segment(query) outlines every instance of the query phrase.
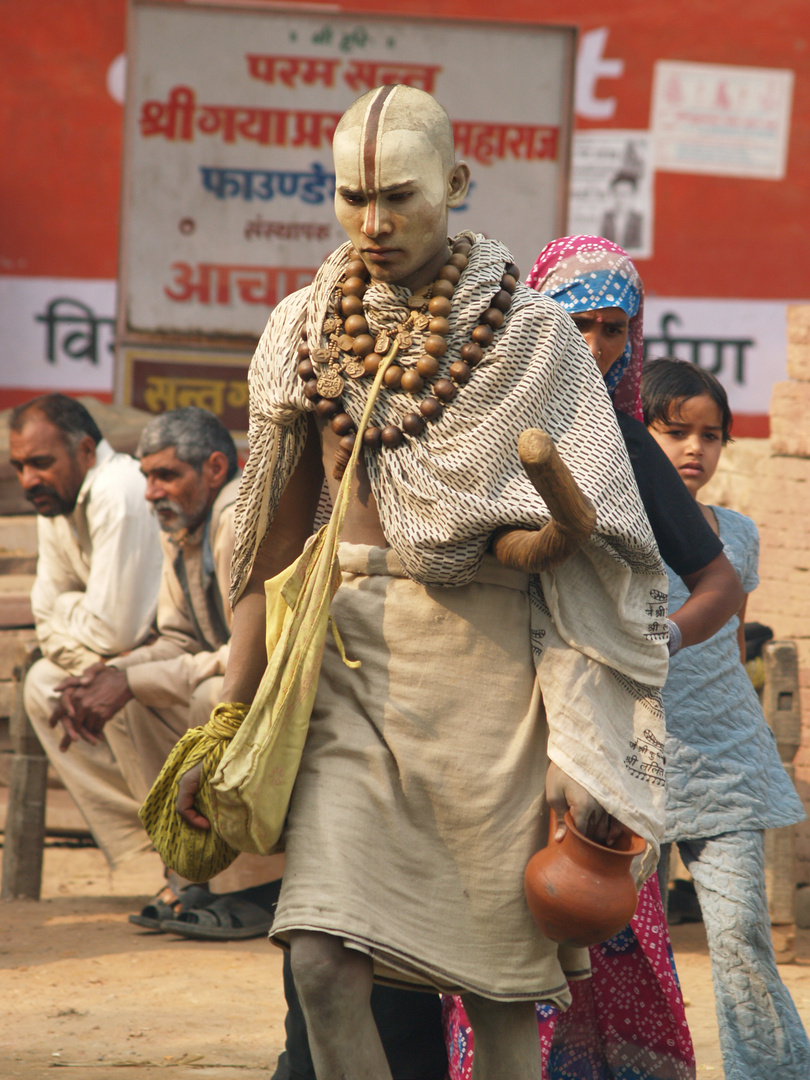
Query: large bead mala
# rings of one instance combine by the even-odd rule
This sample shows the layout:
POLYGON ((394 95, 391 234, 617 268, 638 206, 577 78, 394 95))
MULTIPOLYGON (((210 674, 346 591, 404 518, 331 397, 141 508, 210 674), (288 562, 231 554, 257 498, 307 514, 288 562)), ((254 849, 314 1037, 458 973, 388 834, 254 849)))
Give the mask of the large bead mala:
POLYGON ((328 345, 310 348, 304 331, 298 350, 298 374, 305 383, 304 393, 314 404, 316 415, 330 422, 333 431, 340 437, 333 475, 341 478, 355 442, 356 426, 340 402, 346 378, 357 379, 374 375, 388 352, 406 351, 413 345, 413 333, 428 330, 423 353, 412 369, 390 363, 382 379, 387 388, 417 396, 428 386, 430 394, 422 398, 415 410, 404 415, 400 425, 368 426, 363 434, 363 446, 376 451, 382 446, 393 449, 403 444, 406 435, 417 438, 425 429, 427 422, 435 420, 469 380, 503 323, 519 278, 519 269, 513 264, 507 265, 498 290, 471 333, 471 339, 460 349, 460 358, 449 365, 447 376, 440 376, 441 359, 446 353, 453 294, 467 263, 472 243, 463 237, 452 245, 452 254, 433 283, 414 292, 408 301, 411 311, 393 332, 383 330, 374 338, 364 314, 363 299, 370 275, 356 251, 352 251, 342 279, 335 288, 330 312, 322 326, 328 345))

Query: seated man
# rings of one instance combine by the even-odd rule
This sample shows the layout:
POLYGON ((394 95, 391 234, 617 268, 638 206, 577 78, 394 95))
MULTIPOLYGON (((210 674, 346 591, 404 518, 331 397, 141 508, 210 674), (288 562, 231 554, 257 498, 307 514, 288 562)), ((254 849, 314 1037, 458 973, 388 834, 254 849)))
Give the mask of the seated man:
POLYGON ((161 563, 159 531, 144 499, 145 480, 132 456, 113 452, 89 412, 80 403, 59 393, 35 398, 13 410, 10 426, 10 457, 25 494, 38 513, 38 559, 36 579, 31 598, 42 659, 29 670, 25 685, 25 704, 34 727, 65 785, 74 796, 87 787, 87 798, 76 798, 100 847, 113 867, 151 846, 137 818, 138 803, 127 786, 106 743, 93 747, 87 743, 67 758, 57 752, 58 741, 47 724, 59 701, 58 685, 70 674, 79 674, 90 665, 132 649, 147 637, 155 615, 161 563))
MULTIPOLYGON (((239 480, 237 452, 229 432, 212 413, 195 407, 160 414, 145 426, 136 452, 146 481, 145 495, 162 529, 163 565, 157 611, 157 636, 136 649, 89 667, 81 676, 64 679, 57 688, 62 696, 50 715, 43 736, 51 747, 60 739, 54 728, 62 722, 61 753, 53 758, 60 771, 79 745, 92 747, 91 753, 106 743, 137 807, 142 802, 175 742, 190 727, 204 723, 219 694, 228 653, 231 615, 227 594, 233 539, 233 511, 239 480)), ((169 884, 141 914, 130 917, 136 924, 196 937, 235 938, 259 936, 268 930, 279 885, 266 889, 259 887, 280 877, 279 860, 246 856, 212 883, 215 896, 197 888, 179 897, 182 880, 171 876, 169 884)), ((96 775, 88 767, 78 780, 73 776, 73 794, 92 826, 106 799, 106 774, 96 775)))
MULTIPOLYGON (((534 1001, 569 1004, 564 970, 587 972, 587 957, 544 939, 530 916, 522 888, 525 863, 547 839, 543 799, 596 840, 611 840, 622 821, 657 847, 664 820, 656 747, 664 743, 660 690, 667 667, 666 630, 647 610, 666 590, 665 576, 601 377, 573 323, 558 305, 521 285, 507 248, 476 233, 447 239, 448 214, 468 193, 469 168, 455 159, 450 119, 428 94, 409 87, 385 86, 362 97, 342 117, 335 136, 336 214, 350 241, 327 258, 311 284, 276 307, 252 362, 251 449, 243 480, 232 569, 233 637, 221 696, 226 703, 251 702, 265 667, 265 581, 297 557, 312 529, 324 475, 334 498, 382 354, 399 345, 366 429, 339 548, 344 579, 330 609, 348 655, 363 662, 358 671, 345 667, 332 635, 328 635, 309 732, 286 820, 286 874, 271 935, 290 952, 318 1080, 392 1077, 369 1005, 373 979, 461 994, 476 1035, 475 1080, 539 1080, 541 1065, 534 1001), (562 567, 531 574, 502 566, 487 550, 501 528, 540 529, 550 515, 519 464, 518 437, 533 426, 546 429, 597 512, 596 532, 562 567)), ((195 766, 182 778, 178 807, 192 825, 208 824, 192 804, 201 770, 195 766)))

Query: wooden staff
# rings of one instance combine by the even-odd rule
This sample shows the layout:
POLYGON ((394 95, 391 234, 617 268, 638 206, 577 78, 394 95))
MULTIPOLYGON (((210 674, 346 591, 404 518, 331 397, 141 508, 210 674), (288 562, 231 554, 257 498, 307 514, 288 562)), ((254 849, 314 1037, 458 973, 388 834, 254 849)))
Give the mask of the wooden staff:
POLYGON ((497 558, 506 566, 532 574, 558 566, 575 553, 590 536, 596 524, 596 513, 593 504, 580 490, 572 474, 560 456, 550 436, 539 429, 530 429, 523 432, 518 443, 519 456, 529 478, 551 513, 553 519, 538 531, 517 527, 505 527, 498 530, 493 537, 493 549, 497 558))

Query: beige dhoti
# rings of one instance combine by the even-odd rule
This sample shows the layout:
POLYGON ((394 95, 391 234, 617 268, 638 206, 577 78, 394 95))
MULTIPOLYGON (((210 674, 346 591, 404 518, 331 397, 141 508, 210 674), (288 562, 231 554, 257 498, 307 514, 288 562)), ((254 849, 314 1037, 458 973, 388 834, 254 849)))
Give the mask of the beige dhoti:
MULTIPOLYGON (((531 650, 528 578, 487 556, 475 582, 459 588, 426 588, 405 577, 393 550, 341 544, 342 585, 331 608, 349 658, 362 660, 360 670, 345 667, 329 635, 307 742, 293 794, 285 832, 286 869, 272 934, 283 945, 292 929, 328 932, 372 956, 377 977, 400 984, 422 983, 445 992, 473 992, 500 1000, 546 1000, 563 1007, 570 1001, 557 947, 538 932, 524 899, 523 874, 528 858, 547 841, 547 824, 543 813, 547 728, 531 650)), ((587 957, 568 953, 566 967, 587 969, 587 957)))

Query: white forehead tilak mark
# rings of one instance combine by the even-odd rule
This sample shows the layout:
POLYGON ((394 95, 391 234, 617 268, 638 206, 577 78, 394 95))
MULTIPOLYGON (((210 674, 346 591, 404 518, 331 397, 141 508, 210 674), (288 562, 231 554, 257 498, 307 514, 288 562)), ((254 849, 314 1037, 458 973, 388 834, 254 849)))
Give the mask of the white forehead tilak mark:
POLYGON ((363 190, 369 198, 363 231, 369 236, 376 236, 380 228, 379 213, 379 193, 381 173, 382 143, 386 115, 398 86, 384 86, 379 89, 370 102, 363 119, 359 149, 359 173, 363 190))

